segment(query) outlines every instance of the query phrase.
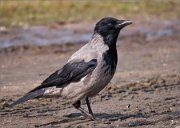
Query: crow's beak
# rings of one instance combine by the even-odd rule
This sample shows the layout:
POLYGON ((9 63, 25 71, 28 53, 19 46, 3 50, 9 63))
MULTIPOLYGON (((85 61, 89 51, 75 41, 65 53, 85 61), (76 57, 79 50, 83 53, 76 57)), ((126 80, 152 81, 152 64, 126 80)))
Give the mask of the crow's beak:
POLYGON ((126 20, 121 21, 123 20, 119 21, 120 22, 116 24, 118 25, 114 26, 118 29, 118 28, 122 28, 129 25, 133 23, 132 21, 126 20))

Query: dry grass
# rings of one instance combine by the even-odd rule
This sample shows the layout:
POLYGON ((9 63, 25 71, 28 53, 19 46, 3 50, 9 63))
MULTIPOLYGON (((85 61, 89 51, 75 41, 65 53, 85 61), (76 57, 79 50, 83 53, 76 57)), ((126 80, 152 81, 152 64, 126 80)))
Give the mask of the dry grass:
POLYGON ((180 1, 167 1, 158 0, 160 1, 150 0, 152 1, 144 0, 132 0, 128 2, 124 0, 98 0, 94 1, 82 0, 46 0, 38 0, 34 1, 28 0, 0 0, 0 26, 16 26, 24 24, 44 24, 52 22, 58 22, 62 23, 67 22, 75 22, 85 20, 93 20, 105 16, 119 16, 123 17, 140 16, 152 16, 169 17, 180 17, 180 1))

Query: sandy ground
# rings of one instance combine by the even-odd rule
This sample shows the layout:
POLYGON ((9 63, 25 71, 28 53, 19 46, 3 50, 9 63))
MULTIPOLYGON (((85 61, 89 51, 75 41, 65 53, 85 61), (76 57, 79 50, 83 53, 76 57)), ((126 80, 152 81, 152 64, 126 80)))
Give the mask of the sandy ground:
MULTIPOLYGON (((52 50, 47 50, 48 48, 31 53, 32 52, 20 53, 9 53, 0 55, 0 128, 31 128, 35 127, 46 128, 73 127, 82 128, 89 127, 116 127, 159 128, 180 128, 180 33, 177 33, 172 36, 164 36, 160 39, 147 41, 142 37, 136 37, 123 39, 117 46, 119 56, 117 72, 109 85, 97 96, 91 99, 92 108, 98 120, 96 121, 91 121, 82 117, 80 112, 73 108, 71 104, 67 100, 60 97, 48 97, 31 100, 25 103, 12 108, 8 108, 7 105, 33 88, 38 85, 48 76, 57 69, 61 67, 72 53, 82 46, 80 45, 71 45, 66 48, 66 46, 49 48, 52 50)), ((86 104, 82 106, 86 109, 86 104)))

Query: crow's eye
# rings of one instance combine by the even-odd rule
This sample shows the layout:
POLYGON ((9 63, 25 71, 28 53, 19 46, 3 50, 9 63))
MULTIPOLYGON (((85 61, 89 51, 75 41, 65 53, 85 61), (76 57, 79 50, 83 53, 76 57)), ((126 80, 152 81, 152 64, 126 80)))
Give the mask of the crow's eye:
POLYGON ((112 29, 113 27, 113 25, 111 24, 107 24, 108 27, 112 29))

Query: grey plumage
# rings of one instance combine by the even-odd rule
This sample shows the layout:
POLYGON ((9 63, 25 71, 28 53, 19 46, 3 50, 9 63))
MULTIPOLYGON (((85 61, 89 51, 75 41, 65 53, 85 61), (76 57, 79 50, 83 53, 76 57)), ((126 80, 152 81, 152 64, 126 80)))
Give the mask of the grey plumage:
POLYGON ((58 70, 41 83, 41 85, 32 90, 21 98, 13 103, 12 106, 26 101, 32 98, 34 98, 48 94, 59 94, 71 100, 73 106, 79 110, 84 114, 94 120, 95 119, 92 112, 88 98, 94 96, 98 93, 109 83, 113 76, 115 72, 117 63, 117 58, 116 41, 119 33, 122 28, 132 23, 133 22, 123 20, 119 20, 110 17, 106 17, 101 20, 96 24, 92 38, 89 42, 71 56, 66 64, 62 68, 58 70), (80 107, 80 101, 85 97, 89 112, 89 113, 80 107))

